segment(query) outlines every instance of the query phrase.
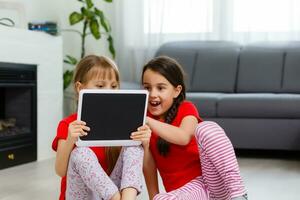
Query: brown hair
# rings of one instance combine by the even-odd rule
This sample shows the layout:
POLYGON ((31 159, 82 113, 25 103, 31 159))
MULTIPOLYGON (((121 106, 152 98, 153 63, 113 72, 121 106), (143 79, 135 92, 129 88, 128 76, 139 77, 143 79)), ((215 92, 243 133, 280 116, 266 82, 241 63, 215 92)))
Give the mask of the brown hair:
MULTIPOLYGON (((176 117, 179 105, 185 100, 186 96, 186 89, 184 81, 184 78, 185 74, 180 64, 174 59, 167 56, 160 56, 151 60, 143 67, 142 76, 142 82, 143 80, 143 76, 145 71, 149 69, 160 74, 164 77, 175 87, 176 87, 181 84, 182 88, 182 89, 180 93, 176 99, 175 97, 172 105, 166 113, 165 116, 165 122, 169 124, 171 124, 175 117, 176 117)), ((161 155, 166 156, 170 149, 170 143, 165 140, 161 138, 159 138, 157 142, 157 147, 161 155)))
POLYGON ((73 78, 74 88, 77 81, 78 82, 85 83, 87 82, 91 79, 96 76, 100 76, 105 77, 108 73, 110 79, 113 73, 114 74, 119 85, 120 85, 120 78, 118 69, 116 64, 110 58, 103 56, 90 55, 85 57, 77 64, 77 65, 75 69, 73 78))
MULTIPOLYGON (((77 64, 76 69, 75 69, 73 78, 74 88, 76 82, 86 83, 91 79, 97 76, 105 77, 107 75, 111 78, 113 77, 110 77, 114 74, 118 83, 119 87, 120 85, 120 78, 118 69, 115 63, 110 58, 102 56, 90 55, 85 57, 77 64)), ((111 173, 115 165, 120 153, 121 149, 121 147, 105 147, 105 154, 106 160, 108 167, 108 173, 111 173)), ((77 92, 76 88, 74 92, 77 92)))

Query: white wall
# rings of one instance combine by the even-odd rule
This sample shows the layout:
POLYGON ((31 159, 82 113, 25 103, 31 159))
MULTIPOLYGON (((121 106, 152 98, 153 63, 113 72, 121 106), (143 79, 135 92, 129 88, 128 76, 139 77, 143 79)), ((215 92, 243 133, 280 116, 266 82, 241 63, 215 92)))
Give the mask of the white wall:
MULTIPOLYGON (((69 14, 74 11, 80 11, 81 3, 76 0, 0 0, 0 7, 2 2, 8 2, 17 3, 24 7, 24 13, 26 26, 28 22, 35 21, 55 21, 59 24, 59 28, 64 29, 70 28, 79 30, 81 27, 80 25, 70 26, 68 20, 69 14)), ((79 36, 75 33, 67 32, 62 32, 61 34, 63 37, 63 50, 64 54, 69 54, 79 58, 80 54, 80 40, 79 36)), ((110 56, 107 46, 106 38, 96 41, 92 36, 88 36, 86 43, 86 52, 89 53, 102 54, 110 56)), ((114 28, 114 24, 112 16, 114 11, 113 3, 107 3, 102 0, 94 0, 94 3, 105 12, 106 16, 110 21, 113 29, 114 28)))

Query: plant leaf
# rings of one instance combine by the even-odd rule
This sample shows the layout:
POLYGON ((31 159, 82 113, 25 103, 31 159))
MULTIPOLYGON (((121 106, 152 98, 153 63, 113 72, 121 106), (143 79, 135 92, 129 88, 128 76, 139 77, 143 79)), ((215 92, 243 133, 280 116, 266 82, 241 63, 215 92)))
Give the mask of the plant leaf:
POLYGON ((82 15, 87 17, 88 19, 92 19, 95 15, 95 13, 93 11, 89 10, 84 7, 82 7, 81 10, 82 15))
POLYGON ((73 78, 73 70, 66 70, 63 75, 63 79, 64 83, 63 81, 63 86, 64 90, 69 86, 73 78))
POLYGON ((68 64, 72 65, 72 64, 69 60, 65 59, 64 58, 63 62, 68 64))
POLYGON ((89 9, 95 5, 93 3, 92 0, 86 0, 86 2, 88 9, 89 9))
POLYGON ((66 63, 73 65, 76 65, 78 61, 77 60, 77 59, 69 55, 66 55, 66 58, 63 60, 65 64, 66 63))
POLYGON ((99 10, 100 9, 95 8, 95 13, 98 17, 99 15, 101 25, 103 26, 106 32, 110 32, 111 30, 111 29, 110 25, 108 21, 104 15, 103 11, 99 10))
POLYGON ((111 35, 109 35, 109 38, 108 36, 107 40, 109 44, 109 50, 113 57, 114 59, 115 57, 115 50, 113 42, 113 39, 111 35))
POLYGON ((69 17, 69 21, 71 25, 73 25, 83 20, 83 15, 77 12, 72 12, 69 17))
POLYGON ((109 3, 110 3, 114 0, 103 0, 109 3))
POLYGON ((99 29, 100 29, 98 21, 94 18, 94 19, 91 20, 89 24, 89 27, 91 32, 95 39, 98 39, 96 40, 100 39, 101 35, 99 29))

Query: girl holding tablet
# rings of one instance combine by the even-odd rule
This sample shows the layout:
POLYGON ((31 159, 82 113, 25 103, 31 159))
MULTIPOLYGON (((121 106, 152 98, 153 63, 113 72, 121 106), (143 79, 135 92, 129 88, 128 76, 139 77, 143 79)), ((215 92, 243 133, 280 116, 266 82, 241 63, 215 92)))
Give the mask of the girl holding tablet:
MULTIPOLYGON (((79 137, 87 135, 90 129, 86 123, 82 121, 77 121, 77 114, 73 114, 62 120, 59 124, 57 130, 57 134, 53 141, 52 146, 53 150, 57 152, 56 157, 55 169, 57 174, 62 177, 61 184, 61 189, 60 200, 69 199, 69 200, 92 199, 118 200, 125 199, 136 199, 137 194, 141 192, 142 182, 142 168, 144 151, 142 146, 120 147, 76 147, 75 143, 79 137)), ((102 56, 96 56, 92 55, 84 58, 80 61, 75 70, 74 79, 74 86, 77 96, 81 89, 118 89, 120 85, 119 74, 116 64, 109 58, 102 56)), ((144 136, 138 140, 143 141, 150 137, 150 131, 149 126, 145 125, 138 128, 137 132, 144 136)))

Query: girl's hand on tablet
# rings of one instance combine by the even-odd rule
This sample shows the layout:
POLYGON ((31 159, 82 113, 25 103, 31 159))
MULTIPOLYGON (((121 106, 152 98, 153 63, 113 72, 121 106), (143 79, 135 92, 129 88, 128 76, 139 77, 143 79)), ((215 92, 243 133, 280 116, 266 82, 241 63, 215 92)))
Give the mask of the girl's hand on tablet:
POLYGON ((136 141, 141 141, 144 148, 149 148, 150 139, 151 135, 151 131, 152 132, 149 126, 148 125, 144 125, 140 127, 139 127, 136 132, 131 133, 131 139, 135 140, 136 141))
POLYGON ((87 124, 83 121, 78 121, 76 120, 69 124, 68 131, 68 136, 67 140, 72 141, 70 142, 75 143, 77 141, 78 137, 85 136, 88 134, 87 131, 90 131, 90 128, 85 125, 87 124))

